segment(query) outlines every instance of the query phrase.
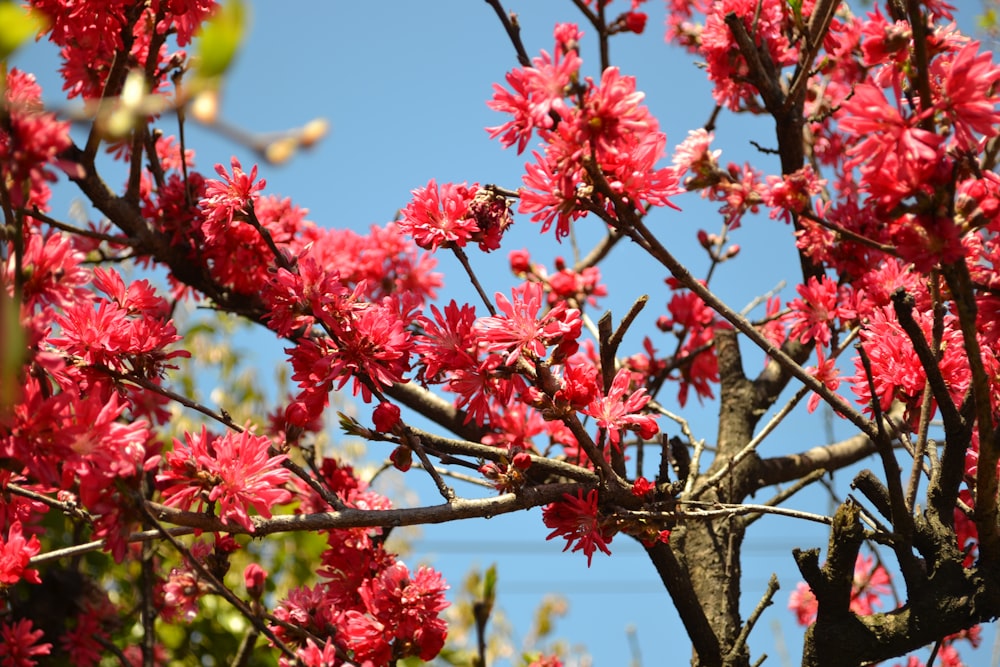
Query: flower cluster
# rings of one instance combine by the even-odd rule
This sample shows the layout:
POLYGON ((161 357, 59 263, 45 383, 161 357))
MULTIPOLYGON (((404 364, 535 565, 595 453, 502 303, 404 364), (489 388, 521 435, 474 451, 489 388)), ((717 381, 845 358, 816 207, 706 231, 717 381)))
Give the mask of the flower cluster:
MULTIPOLYGON (((582 61, 577 52, 582 34, 574 24, 561 24, 555 30, 556 45, 553 56, 543 51, 529 66, 507 73, 509 89, 496 85, 490 108, 512 116, 506 123, 487 129, 492 137, 498 137, 505 147, 516 144, 520 154, 536 133, 544 145, 544 152, 533 152, 535 163, 528 163, 518 211, 532 214, 532 220, 541 223, 543 233, 555 224, 557 240, 569 235, 571 222, 592 212, 615 221, 626 215, 643 215, 649 207, 673 206, 669 198, 681 191, 673 167, 655 167, 663 155, 666 139, 657 122, 642 103, 644 95, 636 89, 635 78, 622 75, 616 67, 608 67, 598 81, 579 75, 582 61)), ((637 13, 623 19, 637 33, 637 13)))
POLYGON ((256 436, 245 430, 239 433, 228 433, 220 437, 214 437, 203 427, 199 434, 185 434, 185 441, 174 440, 174 449, 164 455, 166 467, 156 478, 166 503, 188 511, 193 505, 199 511, 203 511, 207 503, 219 503, 219 517, 226 522, 241 526, 251 533, 255 530, 248 510, 252 508, 265 517, 270 517, 272 506, 290 501, 291 494, 284 486, 288 481, 290 473, 279 465, 288 457, 283 454, 273 456, 269 455, 270 439, 265 436, 256 436))
MULTIPOLYGON (((327 664, 310 662, 326 654, 349 655, 356 663, 386 666, 411 655, 429 661, 440 652, 448 631, 439 614, 449 605, 444 595, 448 587, 439 574, 431 568, 420 567, 414 574, 391 553, 386 551, 377 530, 358 528, 327 531, 327 547, 322 555, 319 570, 322 580, 317 586, 295 588, 275 607, 275 618, 284 623, 271 627, 278 637, 295 648, 297 657, 306 664, 327 664), (291 628, 302 628, 303 634, 294 633, 291 628), (322 650, 316 640, 324 642, 322 650)), ((387 509, 392 506, 387 499, 371 490, 355 476, 351 467, 327 458, 320 468, 324 483, 346 506, 361 509, 387 509)), ((306 504, 300 511, 323 511, 327 506, 315 493, 305 491, 306 504)), ((281 664, 294 664, 283 657, 281 664)))

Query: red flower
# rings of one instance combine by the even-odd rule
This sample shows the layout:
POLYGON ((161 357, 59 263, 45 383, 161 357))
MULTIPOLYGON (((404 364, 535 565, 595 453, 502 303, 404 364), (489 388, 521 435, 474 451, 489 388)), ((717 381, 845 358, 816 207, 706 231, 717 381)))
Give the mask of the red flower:
POLYGON ((465 304, 460 306, 452 299, 442 312, 433 303, 429 308, 433 317, 420 316, 416 322, 424 332, 415 336, 413 350, 424 367, 423 376, 426 382, 440 382, 442 373, 461 369, 474 368, 477 364, 475 352, 477 341, 474 325, 476 318, 474 305, 465 304))
POLYGON ((439 187, 432 178, 426 186, 412 191, 413 199, 400 213, 400 218, 397 223, 400 231, 411 236, 417 245, 428 250, 434 250, 442 246, 464 247, 473 235, 481 231, 474 216, 470 215, 470 206, 478 189, 478 184, 468 187, 463 183, 459 185, 447 182, 439 187))
POLYGON ((279 665, 286 667, 305 665, 305 667, 330 667, 336 665, 344 664, 343 660, 337 653, 337 645, 331 640, 327 640, 321 649, 310 637, 304 647, 296 651, 296 661, 289 660, 284 654, 279 660, 279 665))
POLYGON ((611 444, 616 447, 620 446, 621 432, 626 429, 637 431, 643 439, 649 439, 659 431, 655 415, 640 413, 650 399, 644 387, 632 392, 626 399, 625 395, 631 382, 631 374, 625 367, 618 371, 606 396, 602 393, 587 406, 584 413, 596 418, 598 426, 606 431, 611 444))
POLYGON ((32 621, 28 619, 20 619, 12 623, 0 622, 0 667, 34 667, 37 663, 35 656, 50 655, 52 645, 48 643, 37 643, 43 636, 43 630, 32 630, 32 621))
POLYGON ((409 369, 409 358, 412 347, 411 337, 406 328, 412 318, 402 316, 391 299, 387 298, 385 302, 378 304, 368 304, 364 307, 350 312, 350 317, 342 331, 338 333, 340 339, 338 347, 329 358, 329 371, 327 379, 336 382, 336 388, 341 389, 352 376, 354 380, 352 392, 355 396, 360 391, 364 402, 371 401, 372 393, 364 378, 380 386, 387 386, 403 381, 403 376, 409 369))
POLYGON ((286 455, 268 456, 269 439, 264 436, 256 436, 246 431, 213 438, 203 426, 200 435, 185 434, 185 442, 174 440, 175 449, 165 455, 168 469, 155 477, 158 483, 165 486, 162 491, 165 504, 188 510, 195 504, 201 510, 206 500, 220 503, 219 517, 224 521, 238 524, 253 533, 254 529, 248 510, 252 507, 265 517, 271 517, 270 507, 291 500, 291 494, 282 486, 289 480, 289 472, 280 465, 286 455))
POLYGON ((632 494, 640 498, 644 497, 647 494, 655 489, 655 484, 640 476, 634 482, 632 488, 632 494))
POLYGON ((438 615, 449 605, 443 594, 447 587, 438 572, 422 566, 413 577, 403 563, 394 562, 360 587, 359 592, 363 605, 363 610, 351 610, 346 613, 345 641, 357 660, 370 660, 376 665, 387 665, 393 654, 397 657, 417 656, 422 660, 434 659, 443 647, 446 634, 446 624, 438 615))
POLYGON ((553 529, 546 539, 551 539, 558 536, 566 539, 566 545, 563 550, 582 551, 587 556, 589 568, 595 550, 599 549, 607 555, 611 554, 607 545, 611 542, 616 531, 612 528, 602 525, 597 507, 598 493, 596 489, 591 489, 585 498, 581 489, 576 496, 565 494, 563 500, 547 505, 543 510, 543 521, 546 526, 553 529))
POLYGON ((935 109, 942 110, 952 121, 959 150, 975 150, 978 143, 977 135, 987 138, 997 135, 1000 118, 997 108, 1000 98, 995 92, 997 83, 1000 79, 1000 69, 993 62, 991 52, 978 52, 980 42, 969 42, 951 57, 939 57, 931 63, 931 72, 941 78, 939 96, 935 101, 935 109))
MULTIPOLYGON (((841 379, 836 366, 836 359, 832 358, 824 358, 823 346, 817 346, 816 350, 817 354, 817 366, 808 368, 807 371, 826 386, 830 391, 836 391, 840 384, 841 379)), ((812 414, 818 406, 821 399, 818 393, 812 393, 807 405, 807 411, 812 414)))
POLYGON ((584 183, 584 171, 579 165, 560 165, 558 158, 546 150, 546 156, 533 152, 536 162, 525 164, 526 174, 521 177, 526 187, 522 189, 518 212, 523 213, 533 213, 531 220, 542 223, 541 232, 545 232, 556 222, 556 239, 560 240, 569 235, 571 221, 587 215, 587 211, 580 208, 576 191, 584 183))
POLYGON ((263 594, 267 573, 258 563, 250 563, 245 568, 243 573, 245 586, 250 596, 254 599, 259 600, 263 594))
POLYGON ((7 187, 13 206, 29 208, 33 205, 46 209, 50 193, 47 182, 56 180, 55 174, 50 170, 51 166, 62 166, 70 170, 71 165, 61 163, 57 157, 59 153, 70 146, 69 123, 56 120, 55 114, 44 112, 41 97, 41 90, 33 76, 12 67, 5 80, 6 87, 0 100, 9 110, 9 122, 0 132, 0 176, 18 187, 7 187))
POLYGON ((628 30, 637 34, 641 34, 644 30, 648 18, 645 13, 632 11, 625 14, 624 17, 624 22, 628 30))
POLYGON ((475 324, 475 328, 480 334, 485 349, 490 352, 506 353, 504 365, 513 366, 524 352, 535 359, 545 358, 548 345, 559 345, 564 350, 574 348, 582 329, 582 322, 578 309, 568 308, 562 301, 544 315, 538 316, 542 303, 543 288, 539 283, 528 282, 512 289, 512 302, 500 293, 496 293, 495 298, 500 315, 480 318, 475 324))
POLYGON ((553 57, 544 51, 532 61, 532 67, 521 68, 508 73, 506 79, 513 93, 498 84, 494 84, 494 96, 487 104, 491 109, 512 115, 513 119, 499 126, 486 128, 492 139, 499 136, 502 146, 507 147, 517 143, 517 154, 522 153, 530 139, 533 129, 546 130, 552 127, 554 121, 552 115, 565 116, 569 114, 564 98, 569 94, 571 85, 577 78, 582 61, 578 55, 575 46, 582 34, 573 24, 563 24, 556 27, 556 46, 553 57))
MULTIPOLYGON (((856 561, 851 595, 850 610, 859 615, 869 615, 873 613, 873 608, 882 605, 881 597, 890 593, 889 577, 888 573, 881 564, 873 565, 873 559, 859 554, 856 561)), ((807 584, 800 582, 790 596, 788 608, 795 611, 799 624, 806 626, 811 625, 816 619, 818 608, 818 601, 807 584)))
POLYGON ((38 575, 38 571, 27 567, 31 558, 39 553, 41 546, 37 536, 33 535, 27 541, 22 533, 22 525, 20 521, 15 521, 10 525, 6 541, 0 539, 0 584, 11 585, 23 579, 31 583, 40 584, 41 580, 38 575))
POLYGON ((206 242, 211 243, 218 236, 225 236, 228 227, 232 225, 234 218, 237 214, 247 215, 258 197, 258 192, 265 187, 266 182, 263 178, 255 183, 257 176, 257 165, 253 166, 249 174, 244 172, 238 159, 234 155, 231 159, 232 174, 227 173, 222 164, 217 164, 215 170, 223 179, 206 181, 205 196, 199 203, 206 212, 203 228, 206 242))
POLYGON ((788 304, 791 311, 787 317, 791 324, 789 336, 805 344, 813 340, 822 345, 829 345, 831 338, 831 332, 838 320, 842 323, 855 317, 855 311, 841 302, 846 298, 838 288, 837 283, 825 275, 818 281, 815 276, 810 277, 806 284, 797 286, 797 291, 802 298, 794 300, 788 304))

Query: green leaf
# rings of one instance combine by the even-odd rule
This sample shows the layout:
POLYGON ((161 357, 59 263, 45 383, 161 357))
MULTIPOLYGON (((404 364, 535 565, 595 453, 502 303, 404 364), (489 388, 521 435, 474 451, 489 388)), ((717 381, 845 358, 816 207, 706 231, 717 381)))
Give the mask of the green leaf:
POLYGON ((483 581, 482 600, 486 602, 492 607, 495 601, 496 596, 497 576, 497 567, 494 562, 486 571, 483 581))
POLYGON ((196 73, 203 81, 214 81, 223 75, 231 65, 239 48, 246 26, 246 9, 242 0, 227 0, 202 26, 198 43, 196 73))
POLYGON ((15 299, 9 297, 5 289, 0 289, 0 414, 17 400, 17 395, 20 384, 18 377, 19 372, 24 360, 25 346, 24 332, 21 326, 19 316, 20 307, 15 299))
POLYGON ((40 32, 45 26, 40 14, 26 10, 15 2, 4 1, 0 3, 0 60, 5 60, 27 40, 40 32))

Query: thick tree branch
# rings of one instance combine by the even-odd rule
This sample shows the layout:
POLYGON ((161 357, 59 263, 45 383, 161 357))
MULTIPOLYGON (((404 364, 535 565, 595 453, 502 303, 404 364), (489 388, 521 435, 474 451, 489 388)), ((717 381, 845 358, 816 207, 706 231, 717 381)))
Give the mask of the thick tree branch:
POLYGON ((651 547, 646 547, 647 554, 654 565, 678 613, 697 654, 699 663, 703 665, 722 665, 722 654, 718 639, 708 621, 701 603, 691 585, 690 575, 677 559, 669 545, 658 542, 651 547))
POLYGON ((524 488, 517 493, 482 499, 468 499, 458 498, 451 502, 432 506, 383 510, 364 510, 351 508, 327 513, 276 516, 271 518, 252 517, 254 528, 252 533, 240 525, 225 523, 218 518, 207 514, 185 511, 155 503, 148 503, 151 513, 160 521, 204 531, 215 531, 236 534, 251 534, 257 537, 283 532, 312 531, 364 527, 394 527, 424 524, 436 524, 471 518, 487 518, 548 504, 562 499, 564 494, 571 494, 580 488, 579 484, 563 483, 524 488))
POLYGON ((833 471, 842 469, 871 455, 876 452, 873 440, 865 434, 859 434, 835 443, 814 447, 801 453, 769 458, 761 460, 758 468, 759 472, 758 483, 761 487, 793 481, 816 470, 833 471))

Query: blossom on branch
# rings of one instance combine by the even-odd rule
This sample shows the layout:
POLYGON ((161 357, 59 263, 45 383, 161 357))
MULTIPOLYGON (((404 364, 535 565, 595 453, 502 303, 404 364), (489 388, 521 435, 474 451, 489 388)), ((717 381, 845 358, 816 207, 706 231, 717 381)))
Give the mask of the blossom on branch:
POLYGON ((253 166, 249 174, 243 171, 240 161, 235 156, 231 158, 231 174, 220 163, 214 168, 222 180, 211 180, 206 183, 205 195, 199 204, 206 212, 203 228, 206 242, 210 243, 218 236, 225 235, 237 217, 248 215, 259 197, 259 193, 266 185, 265 179, 257 180, 257 164, 253 166))
POLYGON ((598 508, 598 490, 592 489, 584 496, 583 490, 579 490, 576 495, 565 494, 562 500, 547 505, 543 510, 543 523, 553 531, 545 538, 564 537, 566 544, 563 550, 582 551, 587 557, 588 567, 590 566, 594 552, 598 549, 607 555, 612 555, 608 547, 617 530, 602 523, 598 508))
POLYGON ((23 579, 31 583, 40 584, 41 580, 37 570, 27 567, 31 558, 39 553, 41 546, 37 536, 33 535, 29 539, 25 539, 20 521, 15 521, 8 527, 6 539, 0 538, 0 585, 12 585, 23 579))
POLYGON ((656 415, 644 414, 642 411, 651 399, 644 387, 637 389, 626 397, 631 383, 631 374, 625 367, 618 370, 606 395, 602 391, 582 412, 595 418, 599 427, 605 431, 612 446, 620 449, 622 432, 626 430, 636 431, 646 441, 660 431, 656 421, 656 415))
POLYGON ((473 234, 480 231, 476 219, 470 215, 470 205, 478 188, 478 183, 468 187, 464 184, 445 183, 440 186, 432 178, 426 186, 412 191, 413 199, 400 213, 398 224, 400 231, 412 237, 415 243, 422 248, 433 251, 442 246, 464 247, 473 234))
POLYGON ((290 501, 292 495, 284 486, 289 481, 289 472, 280 465, 287 457, 283 454, 269 456, 270 439, 264 436, 256 436, 245 430, 240 433, 227 432, 223 437, 213 437, 204 426, 199 434, 186 433, 184 441, 174 439, 174 449, 163 456, 167 467, 155 477, 161 488, 165 504, 187 510, 193 506, 201 512, 208 503, 219 502, 219 516, 224 522, 237 524, 252 533, 255 529, 248 511, 252 508, 265 517, 270 517, 272 506, 290 501))
POLYGON ((497 316, 483 317, 477 320, 473 326, 480 336, 483 348, 487 351, 506 355, 503 364, 513 367, 524 354, 530 361, 545 358, 547 346, 558 346, 552 356, 566 357, 576 350, 578 338, 582 330, 582 321, 578 309, 566 307, 565 302, 560 302, 543 314, 539 314, 543 303, 543 288, 538 282, 528 282, 512 289, 510 301, 498 291, 495 296, 497 307, 500 312, 497 316))

